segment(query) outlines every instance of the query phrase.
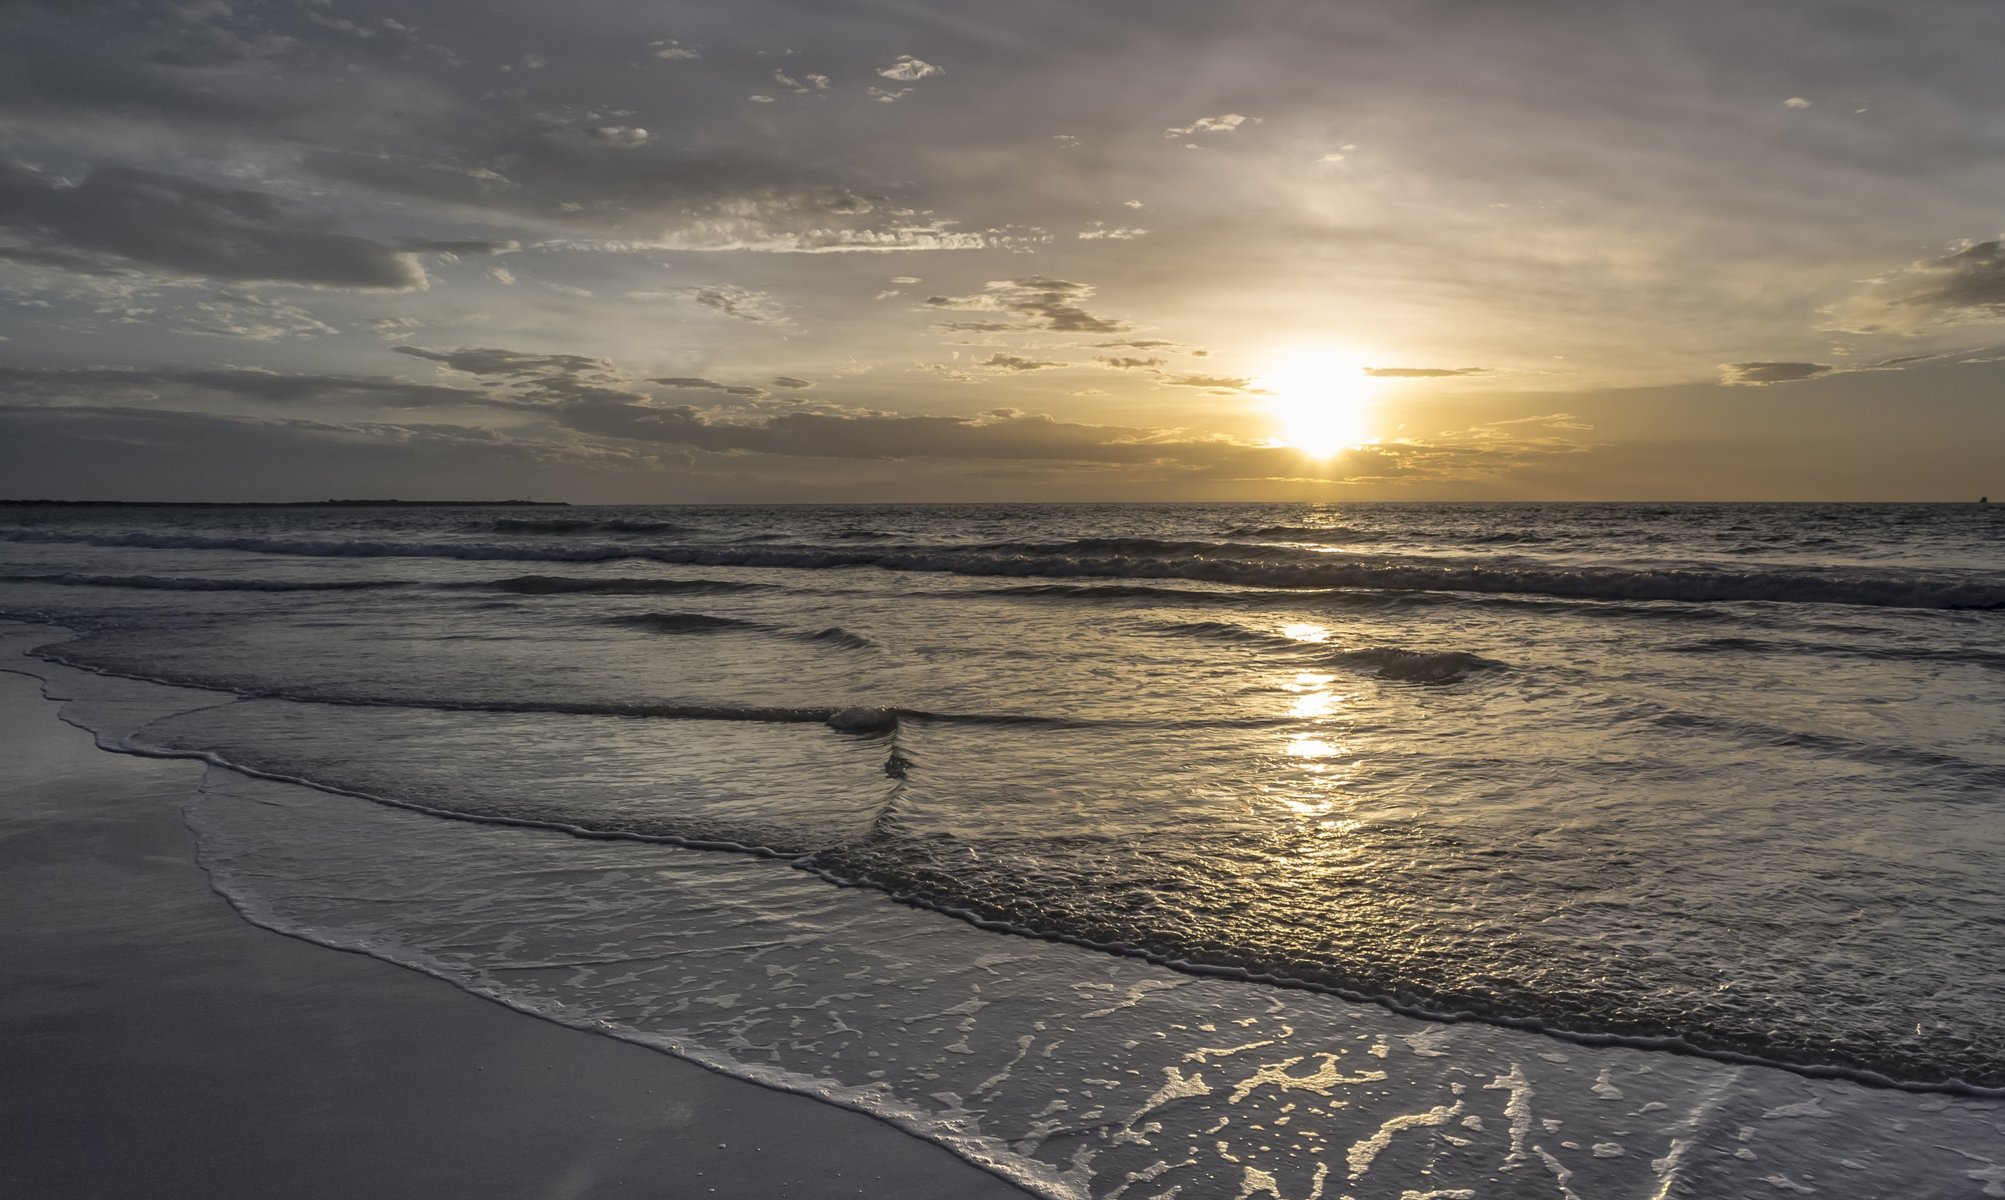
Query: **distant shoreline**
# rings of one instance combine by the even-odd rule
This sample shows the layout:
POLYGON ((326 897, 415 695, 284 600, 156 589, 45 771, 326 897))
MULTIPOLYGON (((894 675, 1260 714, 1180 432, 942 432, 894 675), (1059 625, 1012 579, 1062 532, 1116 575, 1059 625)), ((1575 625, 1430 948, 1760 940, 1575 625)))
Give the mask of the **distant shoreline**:
POLYGON ((237 508, 349 508, 378 507, 567 507, 569 502, 521 500, 415 500, 393 499, 331 499, 312 501, 272 502, 238 501, 136 501, 27 499, 23 500, 0 500, 0 507, 237 508))

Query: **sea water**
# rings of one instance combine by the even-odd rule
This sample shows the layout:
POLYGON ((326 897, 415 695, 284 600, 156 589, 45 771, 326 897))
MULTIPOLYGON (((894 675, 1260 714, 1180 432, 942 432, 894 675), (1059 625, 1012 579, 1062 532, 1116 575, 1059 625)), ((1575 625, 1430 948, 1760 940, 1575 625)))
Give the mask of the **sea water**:
POLYGON ((1940 505, 1381 505, 0 509, 0 606, 35 671, 109 747, 213 763, 189 814, 216 885, 253 921, 425 970, 508 1004, 882 1115, 1049 1196, 1244 1196, 2005 1195, 2005 528, 2000 509, 1940 505))

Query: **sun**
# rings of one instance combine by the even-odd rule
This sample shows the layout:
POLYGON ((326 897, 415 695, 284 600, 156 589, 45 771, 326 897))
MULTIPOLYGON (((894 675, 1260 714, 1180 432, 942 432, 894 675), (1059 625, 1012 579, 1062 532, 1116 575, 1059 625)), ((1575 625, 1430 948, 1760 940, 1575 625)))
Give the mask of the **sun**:
POLYGON ((1254 383, 1267 394, 1267 406, 1276 424, 1274 444, 1295 448, 1314 458, 1329 458, 1345 449, 1372 443, 1371 421, 1376 382, 1356 356, 1333 346, 1302 346, 1278 354, 1254 383))

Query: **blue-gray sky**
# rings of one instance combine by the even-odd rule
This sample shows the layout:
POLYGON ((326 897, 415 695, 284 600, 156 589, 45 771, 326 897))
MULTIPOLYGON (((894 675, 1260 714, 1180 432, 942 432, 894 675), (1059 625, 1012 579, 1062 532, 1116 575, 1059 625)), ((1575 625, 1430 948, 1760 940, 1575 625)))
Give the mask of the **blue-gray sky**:
POLYGON ((540 496, 600 501, 1078 498, 1963 498, 2005 490, 2005 250, 2004 8, 1988 0, 1630 3, 1625 0, 1015 0, 735 0, 731 3, 15 0, 0 12, 0 494, 82 497, 540 496))

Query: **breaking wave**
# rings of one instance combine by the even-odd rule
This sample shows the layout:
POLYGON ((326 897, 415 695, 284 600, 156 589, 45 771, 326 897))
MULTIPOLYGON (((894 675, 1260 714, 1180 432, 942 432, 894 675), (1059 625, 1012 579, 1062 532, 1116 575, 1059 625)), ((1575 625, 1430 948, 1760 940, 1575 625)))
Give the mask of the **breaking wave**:
POLYGON ((996 543, 968 548, 896 546, 843 549, 798 545, 547 546, 470 542, 420 542, 212 536, 137 532, 90 535, 16 528, 0 532, 5 540, 174 549, 213 549, 317 557, 409 557, 504 561, 603 562, 631 559, 685 565, 805 569, 860 568, 983 576, 1168 579, 1262 587, 1533 594, 1587 600, 1738 602, 1748 601, 1945 609, 2005 609, 2005 586, 1980 576, 1944 571, 1885 572, 1854 568, 1633 568, 1450 562, 1417 557, 1343 557, 1237 544, 1126 538, 1091 538, 1055 543, 996 543))

